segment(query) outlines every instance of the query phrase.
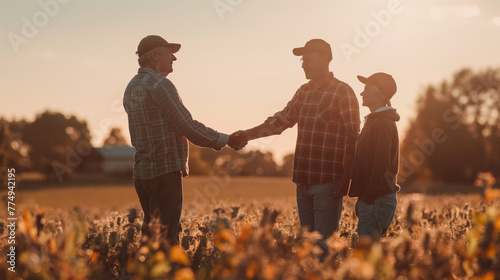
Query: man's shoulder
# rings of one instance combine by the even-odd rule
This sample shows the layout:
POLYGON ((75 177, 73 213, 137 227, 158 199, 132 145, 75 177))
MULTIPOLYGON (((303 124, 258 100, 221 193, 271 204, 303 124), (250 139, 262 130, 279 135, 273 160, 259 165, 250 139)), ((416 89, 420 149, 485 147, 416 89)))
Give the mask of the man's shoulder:
POLYGON ((141 86, 150 90, 154 90, 161 86, 174 87, 172 82, 165 77, 161 76, 161 75, 149 72, 141 71, 139 71, 139 73, 133 77, 129 84, 130 85, 141 86))
MULTIPOLYGON (((326 83, 319 87, 319 88, 323 89, 327 89, 323 91, 327 93, 329 92, 333 94, 338 94, 343 95, 347 94, 350 95, 354 95, 354 92, 350 85, 338 79, 333 76, 331 76, 326 83)), ((308 91, 315 88, 315 86, 312 81, 310 81, 301 85, 298 90, 300 92, 308 91)))
POLYGON ((308 82, 307 82, 303 84, 299 87, 298 91, 303 91, 307 90, 311 87, 311 83, 313 82, 310 81, 308 82))
POLYGON ((337 77, 332 77, 329 82, 330 82, 330 88, 332 88, 336 91, 347 93, 354 93, 354 92, 351 86, 345 82, 336 78, 337 77))

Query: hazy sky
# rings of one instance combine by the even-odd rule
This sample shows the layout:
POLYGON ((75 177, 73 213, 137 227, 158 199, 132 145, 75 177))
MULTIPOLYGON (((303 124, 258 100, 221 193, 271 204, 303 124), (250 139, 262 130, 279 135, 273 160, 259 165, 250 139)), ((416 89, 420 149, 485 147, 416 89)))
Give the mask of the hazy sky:
MULTIPOLYGON (((414 115, 416 96, 424 86, 450 78, 455 71, 463 67, 478 69, 500 66, 500 0, 459 1, 441 0, 377 0, 355 1, 320 0, 179 0, 145 1, 64 0, 17 1, 9 0, 0 2, 1 36, 0 91, 2 95, 0 117, 34 119, 35 115, 48 109, 74 115, 87 121, 96 146, 100 146, 111 125, 121 127, 129 141, 126 115, 121 104, 124 90, 138 68, 135 52, 139 41, 146 35, 157 34, 169 41, 183 44, 172 72, 168 77, 176 86, 185 104, 195 119, 219 131, 227 133, 256 126, 287 104, 301 84, 306 82, 299 58, 292 54, 292 49, 303 45, 311 38, 321 38, 332 44, 334 58, 330 67, 336 77, 351 85, 358 97, 364 86, 355 77, 381 71, 394 75, 399 88, 392 102, 402 116, 399 126, 401 137, 406 131, 409 119, 414 115)), ((272 150, 279 160, 283 155, 294 150, 296 131, 296 126, 280 135, 252 142, 248 147, 272 150)), ((362 117, 370 111, 361 108, 362 117)))

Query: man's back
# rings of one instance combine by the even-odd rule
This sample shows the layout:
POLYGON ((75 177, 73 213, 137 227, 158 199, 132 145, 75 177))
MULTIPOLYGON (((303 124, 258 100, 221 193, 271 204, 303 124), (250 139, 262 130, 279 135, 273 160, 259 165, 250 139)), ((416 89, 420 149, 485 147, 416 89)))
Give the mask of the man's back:
MULTIPOLYGON (((168 80, 151 69, 145 68, 141 68, 138 73, 130 82, 125 90, 124 101, 124 106, 128 116, 132 144, 136 149, 134 171, 134 178, 149 179, 173 171, 178 171, 187 172, 185 159, 187 158, 188 150, 187 140, 181 135, 177 133, 175 129, 164 115, 155 97, 155 91, 165 91, 165 87, 173 86, 168 80)), ((172 96, 169 98, 180 98, 177 96, 172 96)))

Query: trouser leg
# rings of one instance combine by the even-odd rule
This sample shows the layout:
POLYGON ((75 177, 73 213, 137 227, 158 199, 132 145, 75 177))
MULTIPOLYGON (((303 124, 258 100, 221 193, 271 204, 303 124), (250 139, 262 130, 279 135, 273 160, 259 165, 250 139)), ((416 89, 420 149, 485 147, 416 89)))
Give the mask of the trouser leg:
POLYGON ((167 238, 171 243, 175 244, 179 243, 180 217, 181 217, 183 203, 182 180, 182 176, 180 172, 175 173, 171 173, 167 174, 166 181, 167 186, 166 191, 164 207, 159 207, 161 208, 162 218, 163 223, 167 226, 168 229, 167 238))
MULTIPOLYGON (((166 229, 164 229, 162 234, 170 242, 175 244, 179 242, 179 233, 180 225, 179 225, 183 202, 182 185, 182 176, 180 172, 173 172, 164 174, 152 179, 144 180, 142 185, 144 190, 148 195, 148 202, 147 200, 148 207, 143 207, 143 209, 149 209, 149 218, 157 218, 166 229)), ((141 200, 141 206, 143 203, 141 200)))
POLYGON ((395 215, 397 204, 397 200, 396 193, 392 193, 378 197, 373 204, 368 204, 359 199, 358 200, 355 207, 356 214, 358 218, 358 226, 357 231, 359 236, 368 236, 375 239, 379 239, 388 229, 395 215))
POLYGON ((374 237, 373 235, 375 230, 374 219, 374 210, 375 206, 370 204, 366 203, 359 198, 355 205, 355 213, 358 218, 358 222, 357 231, 359 237, 363 236, 374 237))
POLYGON ((313 199, 309 196, 308 191, 309 185, 297 185, 296 190, 298 213, 301 227, 306 227, 308 231, 313 231, 315 226, 314 221, 314 210, 313 199))
POLYGON ((341 216, 343 199, 342 198, 338 199, 333 198, 333 194, 336 186, 336 181, 317 185, 311 185, 309 192, 313 199, 314 209, 314 230, 318 232, 323 236, 316 242, 322 249, 324 253, 319 257, 320 261, 324 261, 329 254, 329 249, 325 242, 334 232, 339 230, 339 221, 341 216))
POLYGON ((134 179, 134 183, 136 191, 137 194, 144 214, 144 218, 141 230, 142 236, 150 236, 149 225, 151 221, 151 212, 149 206, 149 196, 147 192, 145 190, 143 184, 142 185, 143 180, 138 179, 134 179))
POLYGON ((343 199, 342 198, 338 199, 333 198, 333 194, 337 181, 327 183, 318 185, 311 185, 309 191, 313 199, 314 207, 314 230, 319 232, 323 236, 323 240, 329 238, 334 232, 339 230, 339 223, 341 215, 343 199))
POLYGON ((397 204, 397 200, 396 193, 391 193, 380 197, 375 200, 375 211, 374 216, 375 220, 374 222, 376 231, 378 236, 380 237, 385 234, 389 227, 395 215, 397 204))

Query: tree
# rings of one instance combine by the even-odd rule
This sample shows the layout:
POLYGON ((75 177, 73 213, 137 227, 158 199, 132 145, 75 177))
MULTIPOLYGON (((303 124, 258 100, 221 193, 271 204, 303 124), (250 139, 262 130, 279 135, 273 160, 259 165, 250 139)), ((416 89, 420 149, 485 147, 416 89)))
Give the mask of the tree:
POLYGON ((128 144, 125 138, 122 133, 121 129, 117 127, 112 127, 110 130, 109 134, 105 140, 104 141, 104 146, 117 146, 128 145, 128 144))
POLYGON ((273 154, 270 152, 264 153, 258 150, 256 151, 251 151, 249 154, 248 159, 244 165, 241 171, 241 175, 254 176, 256 175, 261 176, 276 176, 280 175, 278 170, 277 165, 273 159, 273 154))
POLYGON ((189 157, 188 161, 190 173, 192 175, 209 175, 212 169, 206 161, 202 159, 201 154, 201 149, 205 149, 197 146, 189 142, 189 157))
POLYGON ((246 150, 236 151, 227 147, 220 152, 212 149, 202 148, 190 144, 190 153, 189 164, 192 175, 204 175, 221 172, 233 176, 285 176, 277 165, 273 159, 273 156, 271 152, 264 153, 260 151, 244 151, 246 150))
POLYGON ((0 186, 4 186, 7 187, 7 182, 5 179, 7 175, 8 170, 14 169, 16 176, 22 170, 20 170, 23 165, 23 159, 22 155, 20 151, 20 146, 18 136, 18 129, 26 123, 23 121, 18 122, 14 121, 10 122, 2 118, 0 121, 0 177, 2 180, 0 186))
POLYGON ((282 165, 280 169, 280 173, 282 175, 280 176, 289 177, 291 178, 293 174, 294 154, 295 153, 291 153, 284 156, 282 161, 282 165))
POLYGON ((36 120, 25 127, 22 132, 22 141, 30 146, 28 154, 31 166, 35 170, 43 173, 50 178, 56 178, 62 181, 64 173, 71 173, 73 170, 78 171, 83 171, 90 164, 88 160, 99 160, 98 152, 94 150, 91 144, 86 122, 78 120, 75 116, 67 117, 60 113, 55 113, 48 111, 37 115, 36 120))
POLYGON ((455 73, 451 82, 444 81, 438 86, 428 86, 421 95, 417 103, 417 115, 410 123, 410 127, 402 143, 401 152, 401 161, 399 177, 400 181, 419 179, 436 180, 451 182, 472 182, 479 171, 492 171, 498 177, 500 169, 500 69, 487 69, 479 72, 475 72, 469 69, 464 69, 455 73))

